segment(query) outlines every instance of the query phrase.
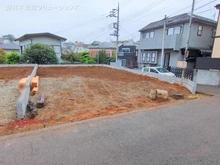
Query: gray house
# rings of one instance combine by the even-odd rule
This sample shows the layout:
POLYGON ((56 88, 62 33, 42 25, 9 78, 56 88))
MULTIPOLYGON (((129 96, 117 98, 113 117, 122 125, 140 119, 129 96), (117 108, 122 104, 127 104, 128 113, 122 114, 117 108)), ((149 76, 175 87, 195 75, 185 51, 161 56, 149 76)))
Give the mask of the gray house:
POLYGON ((16 39, 15 41, 19 41, 20 50, 20 54, 21 53, 32 44, 35 43, 39 43, 51 46, 52 48, 55 52, 58 58, 59 62, 62 62, 61 56, 62 48, 62 42, 66 41, 66 38, 61 37, 50 33, 34 33, 30 34, 26 34, 22 36, 21 37, 16 39))
POLYGON ((0 49, 3 49, 6 53, 15 52, 20 53, 19 49, 19 45, 13 42, 9 42, 11 43, 0 44, 0 49))
POLYGON ((190 15, 188 14, 182 14, 177 16, 172 17, 155 22, 149 24, 140 30, 139 29, 140 35, 140 41, 138 57, 138 61, 139 67, 148 66, 161 66, 161 53, 164 28, 164 21, 166 25, 164 45, 164 60, 162 63, 165 68, 172 66, 176 67, 177 61, 181 61, 186 60, 188 62, 187 67, 189 68, 193 68, 195 63, 196 57, 206 56, 210 56, 213 44, 215 29, 216 31, 217 22, 210 19, 195 15, 193 15, 190 40, 189 43, 189 50, 188 48, 189 53, 185 60, 185 53, 185 49, 189 31, 189 27, 190 15))

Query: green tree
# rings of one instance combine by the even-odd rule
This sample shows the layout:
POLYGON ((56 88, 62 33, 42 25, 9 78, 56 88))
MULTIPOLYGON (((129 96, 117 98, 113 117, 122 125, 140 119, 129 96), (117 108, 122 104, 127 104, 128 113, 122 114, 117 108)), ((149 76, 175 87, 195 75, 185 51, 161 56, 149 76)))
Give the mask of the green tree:
POLYGON ((6 63, 9 64, 18 64, 20 59, 20 58, 19 54, 15 52, 10 52, 12 53, 8 53, 6 56, 6 63))
POLYGON ((97 57, 97 62, 100 64, 107 64, 107 56, 105 51, 101 50, 102 51, 99 51, 97 56, 96 59, 97 57))
POLYGON ((70 53, 62 54, 61 57, 62 59, 70 62, 71 63, 75 62, 79 62, 80 60, 81 53, 77 53, 71 52, 70 53))
POLYGON ((13 36, 15 35, 9 34, 5 35, 3 35, 2 38, 10 41, 11 42, 13 42, 16 38, 13 36))
POLYGON ((23 63, 27 63, 44 64, 57 64, 58 62, 58 60, 56 54, 52 48, 50 46, 42 44, 32 44, 30 47, 30 48, 25 49, 25 50, 22 56, 21 55, 21 60, 23 63))
POLYGON ((80 57, 80 63, 85 64, 95 64, 96 63, 95 59, 89 56, 89 52, 86 51, 82 52, 82 53, 80 57))
POLYGON ((0 64, 5 64, 6 62, 6 54, 4 50, 2 49, 0 49, 0 64))
POLYGON ((116 52, 113 52, 110 62, 116 62, 116 52))

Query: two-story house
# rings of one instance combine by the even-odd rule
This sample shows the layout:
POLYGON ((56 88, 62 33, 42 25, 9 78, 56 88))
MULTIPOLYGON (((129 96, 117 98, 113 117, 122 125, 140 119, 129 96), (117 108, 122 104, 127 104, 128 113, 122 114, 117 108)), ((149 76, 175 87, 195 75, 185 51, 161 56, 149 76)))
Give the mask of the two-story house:
POLYGON ((62 58, 61 60, 62 46, 62 42, 66 41, 66 38, 61 37, 50 33, 45 32, 47 33, 38 33, 26 34, 16 39, 15 41, 19 41, 20 51, 21 55, 22 54, 24 50, 30 46, 30 45, 35 43, 39 43, 43 44, 48 45, 54 50, 59 61, 59 62, 63 62, 62 58))
POLYGON ((96 57, 98 55, 99 51, 103 51, 101 50, 105 51, 105 52, 107 56, 108 57, 112 57, 113 53, 117 52, 116 51, 116 47, 113 43, 109 42, 103 42, 95 41, 90 45, 89 46, 89 55, 93 57, 96 57))
POLYGON ((189 33, 189 29, 190 15, 186 13, 151 23, 139 30, 140 34, 140 41, 138 57, 138 61, 139 67, 148 66, 161 66, 167 68, 170 66, 177 66, 177 61, 188 61, 187 68, 193 68, 195 63, 196 57, 200 56, 204 56, 211 55, 214 33, 217 25, 216 21, 196 15, 193 15, 190 38, 189 42, 189 46, 188 50, 189 52, 187 58, 185 55, 185 49, 188 38, 189 33), (164 37, 164 59, 161 58, 162 51, 163 35, 164 37), (166 28, 164 29, 164 23, 166 28))
POLYGON ((120 65, 121 66, 125 66, 131 68, 137 67, 137 46, 135 42, 133 41, 129 41, 122 43, 119 47, 118 58, 118 62, 120 65))

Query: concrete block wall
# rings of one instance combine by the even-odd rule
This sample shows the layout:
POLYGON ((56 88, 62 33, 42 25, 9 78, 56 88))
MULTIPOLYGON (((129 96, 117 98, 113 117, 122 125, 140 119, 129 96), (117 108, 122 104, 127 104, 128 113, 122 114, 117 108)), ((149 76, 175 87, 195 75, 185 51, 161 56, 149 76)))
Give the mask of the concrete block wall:
POLYGON ((38 65, 34 65, 34 68, 25 86, 25 87, 22 92, 18 99, 16 104, 17 112, 17 119, 24 119, 26 111, 26 108, 29 100, 30 94, 30 86, 32 78, 35 76, 38 68, 38 65))
POLYGON ((198 82, 197 83, 197 84, 206 85, 220 86, 220 71, 207 70, 203 70, 197 69, 199 70, 195 70, 194 75, 194 81, 198 82))
MULTIPOLYGON (((155 73, 151 73, 143 72, 140 70, 131 69, 120 67, 122 68, 107 65, 105 66, 113 68, 127 71, 137 74, 142 75, 146 75, 152 77, 157 78, 162 81, 168 82, 168 83, 172 84, 176 83, 181 84, 181 78, 165 76, 166 75, 160 75, 155 73)), ((186 79, 184 79, 183 84, 183 86, 187 88, 192 94, 195 94, 196 93, 197 83, 193 81, 186 79)))

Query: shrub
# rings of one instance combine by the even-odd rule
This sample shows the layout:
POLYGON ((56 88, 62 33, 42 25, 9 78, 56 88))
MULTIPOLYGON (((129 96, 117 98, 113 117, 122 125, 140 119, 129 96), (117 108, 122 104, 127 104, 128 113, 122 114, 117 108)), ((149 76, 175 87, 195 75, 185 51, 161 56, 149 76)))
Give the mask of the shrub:
POLYGON ((6 63, 9 64, 18 64, 20 59, 20 58, 19 54, 15 52, 10 52, 12 53, 8 53, 6 56, 6 63))
POLYGON ((5 64, 6 62, 6 54, 4 50, 2 49, 0 49, 0 64, 5 64))
POLYGON ((30 47, 30 48, 25 49, 25 50, 22 56, 21 55, 21 60, 23 63, 27 63, 44 64, 57 64, 58 62, 58 60, 56 54, 52 48, 50 46, 42 44, 32 44, 30 47))

